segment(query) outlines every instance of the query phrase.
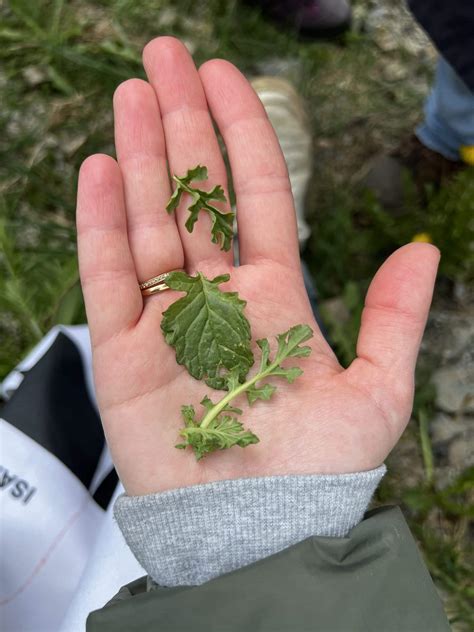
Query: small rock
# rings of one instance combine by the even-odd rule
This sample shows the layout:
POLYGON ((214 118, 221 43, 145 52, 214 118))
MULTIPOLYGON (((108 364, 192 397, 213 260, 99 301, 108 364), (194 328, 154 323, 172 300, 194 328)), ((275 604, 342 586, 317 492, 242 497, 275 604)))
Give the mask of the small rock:
POLYGON ((449 366, 442 368, 435 372, 432 378, 437 390, 436 403, 439 409, 448 412, 474 412, 474 387, 472 381, 472 374, 468 367, 458 366, 449 366))
POLYGON ((474 320, 470 322, 461 322, 458 324, 452 324, 454 325, 450 332, 449 341, 449 346, 443 350, 443 355, 445 359, 452 360, 460 357, 469 349, 470 345, 474 343, 474 320))
POLYGON ((35 87, 40 84, 44 82, 47 78, 46 74, 43 69, 38 66, 28 66, 22 70, 22 75, 26 83, 31 87, 35 87))
POLYGON ((427 77, 423 75, 415 76, 410 77, 410 87, 413 92, 417 94, 421 97, 426 97, 429 92, 430 92, 431 88, 431 83, 427 77))
POLYGON ((174 26, 178 18, 178 12, 176 8, 170 6, 162 9, 157 12, 157 26, 160 28, 168 28, 174 26))
POLYGON ((465 438, 456 438, 450 445, 448 451, 448 458, 450 465, 461 470, 470 467, 474 465, 474 461, 473 436, 465 438))
POLYGON ((444 490, 455 482, 459 475, 459 469, 449 463, 445 465, 441 465, 438 461, 437 463, 436 468, 436 489, 440 491, 444 490))
POLYGON ((367 29, 371 32, 381 27, 385 22, 385 25, 390 17, 388 7, 382 6, 381 7, 379 2, 378 4, 369 10, 366 10, 364 17, 366 20, 367 29))
POLYGON ((456 281, 454 285, 454 290, 453 292, 455 300, 461 305, 469 305, 474 303, 474 287, 470 284, 459 281, 456 281))
POLYGON ((425 36, 421 37, 408 37, 403 40, 402 46, 405 51, 413 56, 418 58, 421 62, 428 62, 435 63, 437 56, 436 50, 429 40, 427 40, 425 36))
POLYGON ((190 55, 194 55, 195 51, 196 53, 197 46, 196 42, 188 38, 181 38, 182 43, 184 44, 188 51, 190 55))
POLYGON ((391 32, 380 29, 376 33, 374 39, 376 43, 381 50, 385 52, 390 52, 398 49, 399 45, 397 40, 391 32))
POLYGON ((402 80, 406 78, 408 74, 407 68, 401 63, 396 61, 392 61, 387 63, 384 68, 383 73, 384 77, 387 81, 394 82, 402 80))
POLYGON ((87 139, 87 135, 84 134, 77 136, 68 139, 62 142, 62 148, 65 154, 70 157, 74 155, 81 146, 85 143, 87 139))
POLYGON ((457 305, 455 309, 446 309, 443 305, 433 309, 430 315, 427 331, 422 344, 422 350, 437 359, 432 363, 439 366, 447 364, 453 365, 472 366, 474 359, 474 309, 470 306, 464 307, 457 305))
POLYGON ((474 420, 464 416, 460 417, 461 418, 452 417, 444 413, 438 413, 430 423, 430 432, 432 441, 434 445, 451 441, 451 440, 460 435, 466 435, 470 430, 474 431, 474 420))

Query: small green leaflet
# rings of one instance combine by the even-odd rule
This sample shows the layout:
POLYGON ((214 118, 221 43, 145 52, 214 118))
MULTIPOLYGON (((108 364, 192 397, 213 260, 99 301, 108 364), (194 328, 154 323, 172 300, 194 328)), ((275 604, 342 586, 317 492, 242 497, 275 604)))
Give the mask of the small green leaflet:
POLYGON ((257 388, 257 383, 269 377, 283 377, 291 384, 303 371, 298 367, 282 368, 281 363, 289 357, 307 357, 312 352, 309 346, 300 346, 314 335, 311 329, 308 325, 298 325, 277 336, 278 345, 274 360, 270 360, 270 346, 267 339, 256 341, 262 352, 259 370, 257 374, 242 384, 239 380, 238 369, 230 370, 226 377, 228 392, 220 401, 214 404, 209 397, 205 396, 201 403, 205 411, 201 419, 196 419, 196 413, 193 406, 183 406, 182 410, 185 426, 179 433, 186 440, 175 446, 181 450, 189 446, 193 449, 197 460, 214 451, 237 446, 244 447, 259 442, 258 438, 251 430, 246 430, 236 416, 241 415, 242 410, 231 405, 231 401, 245 392, 250 406, 259 399, 269 400, 277 388, 266 382, 257 388))
POLYGON ((239 380, 243 381, 254 361, 250 343, 251 339, 250 325, 243 312, 246 302, 240 299, 236 292, 224 292, 219 289, 219 285, 229 280, 229 275, 222 275, 210 280, 200 273, 194 277, 182 272, 172 272, 165 282, 171 289, 186 292, 186 296, 173 303, 163 314, 161 325, 167 343, 175 348, 177 363, 184 365, 192 376, 200 380, 204 379, 207 385, 216 389, 224 389, 227 385, 225 373, 233 369, 237 370, 239 380))
MULTIPOLYGON (((275 358, 272 362, 270 359, 270 347, 267 339, 258 340, 257 343, 262 352, 260 366, 258 375, 266 377, 274 376, 283 377, 291 384, 304 372, 298 367, 291 367, 286 369, 281 366, 281 362, 288 357, 306 357, 310 355, 311 351, 310 347, 300 345, 310 339, 313 335, 311 328, 306 325, 297 325, 286 332, 277 336, 278 345, 275 358)), ((269 400, 277 388, 274 386, 266 383, 259 387, 254 384, 246 390, 248 402, 251 406, 257 399, 269 400)))
POLYGON ((185 443, 176 444, 175 448, 184 449, 189 446, 193 448, 197 460, 199 460, 209 453, 218 450, 230 448, 236 445, 241 447, 245 447, 259 442, 258 437, 250 431, 245 430, 242 423, 230 415, 222 414, 212 420, 207 427, 203 428, 199 427, 199 423, 195 418, 195 412, 193 406, 183 406, 182 414, 185 419, 186 427, 179 433, 186 439, 185 443))
POLYGON ((226 202, 224 191, 220 185, 215 186, 212 190, 207 192, 191 186, 193 180, 201 181, 208 179, 208 172, 206 167, 198 165, 193 169, 188 170, 186 176, 180 177, 174 174, 173 178, 176 183, 176 188, 165 209, 171 214, 179 206, 183 193, 188 193, 192 199, 192 203, 188 208, 190 215, 185 224, 188 231, 192 232, 201 210, 207 211, 211 219, 211 242, 220 244, 221 250, 229 251, 232 245, 234 213, 224 213, 210 203, 214 201, 226 202))

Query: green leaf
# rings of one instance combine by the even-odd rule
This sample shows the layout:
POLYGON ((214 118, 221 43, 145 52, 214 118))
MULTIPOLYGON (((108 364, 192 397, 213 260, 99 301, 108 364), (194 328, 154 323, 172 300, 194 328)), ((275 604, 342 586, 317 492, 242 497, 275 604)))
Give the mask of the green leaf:
POLYGON ((226 415, 217 416, 206 428, 201 427, 185 428, 179 433, 185 438, 186 443, 177 445, 181 450, 183 445, 192 447, 198 461, 208 453, 218 450, 227 449, 236 445, 241 447, 245 447, 259 442, 258 437, 250 431, 244 429, 243 424, 233 417, 226 415))
POLYGON ((294 382, 296 378, 303 374, 303 371, 298 367, 293 367, 286 369, 280 367, 275 369, 271 373, 271 375, 274 376, 284 377, 290 384, 294 382))
POLYGON ((197 422, 195 418, 195 410, 193 406, 191 405, 183 405, 181 408, 182 415, 184 419, 186 427, 190 426, 190 427, 198 425, 197 424, 197 422))
POLYGON ((170 198, 170 199, 167 204, 166 209, 169 213, 173 212, 179 205, 183 191, 182 187, 177 187, 170 198))
POLYGON ((299 345, 308 340, 314 335, 310 327, 306 325, 298 325, 291 328, 286 332, 277 336, 278 346, 277 357, 307 357, 311 352, 311 347, 300 347, 299 345))
POLYGON ((207 395, 206 395, 200 402, 203 407, 207 410, 211 410, 214 406, 215 405, 207 395))
POLYGON ((219 289, 219 285, 229 280, 229 275, 222 275, 210 280, 200 273, 193 277, 183 272, 173 272, 167 279, 168 286, 175 290, 186 292, 186 296, 175 302, 164 312, 161 327, 164 333, 166 342, 175 348, 177 362, 185 366, 191 375, 197 379, 203 380, 211 387, 217 389, 226 389, 230 378, 234 382, 244 381, 254 360, 250 344, 251 336, 249 323, 243 312, 246 302, 240 299, 236 292, 224 292, 219 289), (225 372, 235 370, 230 375, 225 372))
POLYGON ((260 373, 267 368, 270 352, 270 347, 269 343, 267 339, 261 339, 257 340, 257 344, 260 348, 262 352, 260 367, 260 373))
POLYGON ((228 391, 232 391, 236 389, 241 381, 239 372, 238 367, 234 367, 229 371, 225 377, 227 389, 228 391))
POLYGON ((190 215, 185 224, 187 230, 191 233, 198 218, 201 210, 206 211, 211 219, 211 242, 220 244, 221 250, 229 251, 231 247, 233 234, 233 223, 235 215, 231 212, 227 213, 221 211, 210 202, 226 202, 224 190, 220 185, 215 186, 210 192, 191 186, 192 180, 205 181, 208 176, 207 168, 199 165, 189 170, 186 175, 181 177, 174 174, 173 178, 176 183, 176 187, 165 209, 171 214, 180 204, 183 193, 190 194, 192 202, 188 209, 190 215))
POLYGON ((193 180, 201 181, 202 180, 207 180, 208 176, 208 172, 207 167, 198 165, 194 168, 190 169, 184 177, 180 177, 176 176, 179 181, 189 185, 193 180))
POLYGON ((261 387, 251 386, 247 391, 247 395, 248 403, 251 405, 256 401, 260 399, 263 400, 268 401, 276 390, 276 386, 266 383, 261 387))

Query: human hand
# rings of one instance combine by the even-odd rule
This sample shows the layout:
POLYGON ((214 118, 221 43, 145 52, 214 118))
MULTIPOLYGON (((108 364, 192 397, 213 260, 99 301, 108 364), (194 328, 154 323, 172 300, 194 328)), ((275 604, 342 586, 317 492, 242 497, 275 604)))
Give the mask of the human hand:
POLYGON ((96 391, 107 440, 120 477, 129 495, 139 495, 224 479, 274 475, 354 472, 379 467, 402 434, 411 413, 415 363, 430 304, 439 256, 436 248, 426 244, 411 244, 396 251, 379 270, 368 290, 354 363, 344 371, 314 322, 301 275, 294 208, 286 166, 276 137, 259 100, 242 74, 229 63, 218 59, 205 63, 198 72, 183 44, 171 37, 162 37, 149 42, 143 53, 149 83, 134 78, 120 85, 114 95, 115 135, 118 162, 105 155, 92 155, 82 165, 79 181, 77 217, 80 270, 92 341, 96 391), (235 448, 211 454, 201 461, 174 448, 181 425, 180 405, 197 403, 211 390, 176 363, 174 350, 165 343, 160 327, 161 314, 180 294, 169 290, 143 300, 137 284, 163 272, 181 268, 211 277, 229 272, 232 278, 221 289, 235 291, 248 302, 246 310, 254 338, 271 337, 298 323, 309 324, 315 332, 311 356, 297 361, 305 373, 291 386, 281 381, 271 402, 258 402, 245 412, 243 423, 260 437, 260 443, 244 449, 235 448), (185 230, 186 204, 173 217, 164 210, 171 193, 167 169, 181 176, 198 163, 209 167, 209 186, 226 183, 226 171, 211 120, 211 114, 223 136, 230 160, 238 211, 240 267, 233 268, 232 256, 210 242, 209 217, 201 215, 192 235, 185 230))

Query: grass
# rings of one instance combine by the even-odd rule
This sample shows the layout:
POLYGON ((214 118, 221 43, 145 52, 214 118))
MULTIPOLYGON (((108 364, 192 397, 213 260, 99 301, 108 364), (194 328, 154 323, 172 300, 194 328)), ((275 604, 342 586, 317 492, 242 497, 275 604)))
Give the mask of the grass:
MULTIPOLYGON (((420 209, 407 182, 406 213, 395 221, 388 216, 360 184, 375 152, 394 147, 413 127, 420 116, 424 95, 432 73, 432 62, 403 50, 381 51, 371 34, 358 30, 335 42, 302 42, 264 20, 257 10, 235 1, 105 0, 98 2, 83 0, 11 0, 0 8, 0 91, 2 99, 0 149, 0 376, 6 375, 32 345, 55 323, 81 323, 85 318, 77 272, 74 227, 76 177, 80 163, 88 155, 97 151, 113 154, 111 105, 112 93, 119 82, 133 76, 142 76, 141 50, 146 41, 159 34, 176 34, 186 41, 198 63, 215 56, 231 60, 249 75, 258 74, 278 59, 287 60, 286 71, 308 103, 314 142, 315 170, 308 198, 309 220, 314 230, 305 254, 322 298, 342 296, 351 316, 345 324, 327 318, 327 324, 343 364, 352 360, 364 294, 372 274, 387 254, 419 232, 428 232, 443 252, 442 274, 452 282, 472 280, 474 267, 472 248, 472 219, 474 212, 474 179, 471 172, 463 174, 438 193, 431 192, 428 210, 420 209), (407 79, 396 82, 385 79, 386 66, 395 62, 407 69, 407 79)), ((407 485, 398 459, 380 490, 379 501, 401 503, 442 593, 455 629, 472 629, 474 618, 469 580, 469 508, 474 476, 469 469, 444 490, 439 487, 437 464, 429 440, 429 423, 433 410, 433 391, 429 379, 434 362, 429 358, 419 366, 414 418, 400 444, 409 448, 407 467, 418 475, 407 485)), ((356 3, 361 11, 371 4, 368 0, 356 3)))

